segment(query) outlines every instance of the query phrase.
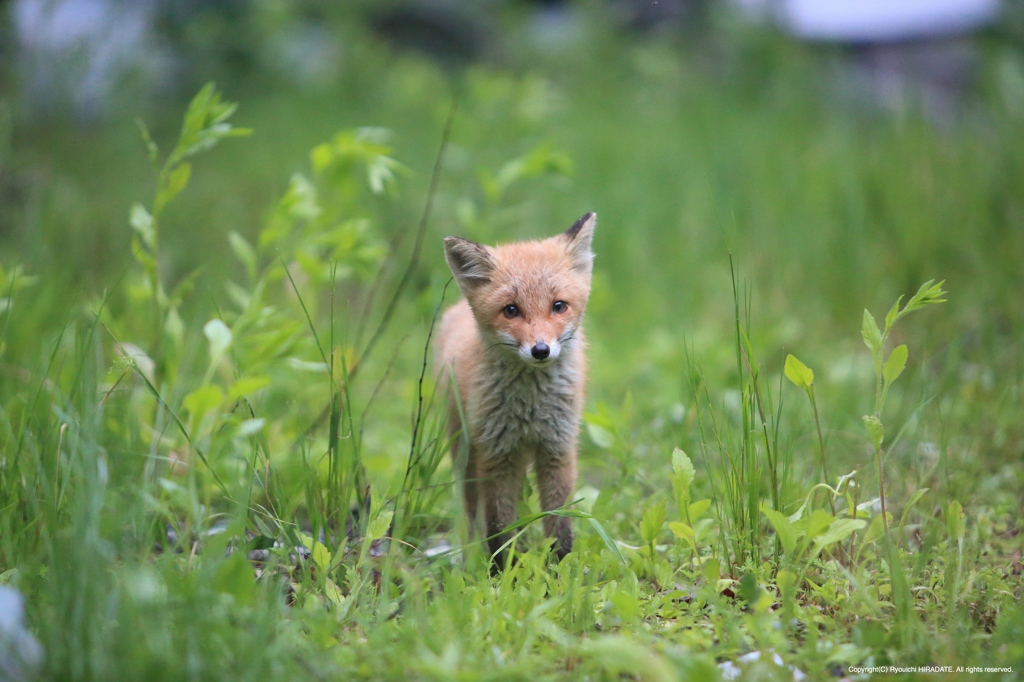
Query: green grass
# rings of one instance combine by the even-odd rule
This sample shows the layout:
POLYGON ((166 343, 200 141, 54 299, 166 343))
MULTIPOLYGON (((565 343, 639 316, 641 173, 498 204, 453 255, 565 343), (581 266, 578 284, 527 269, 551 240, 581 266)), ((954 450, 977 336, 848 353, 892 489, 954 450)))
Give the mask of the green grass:
MULTIPOLYGON (((849 666, 1024 666, 1020 596, 1024 292, 1024 124, 1000 78, 1024 72, 1024 61, 999 44, 982 44, 982 86, 950 129, 837 104, 820 53, 728 25, 700 45, 621 37, 589 24, 585 51, 518 55, 516 65, 475 67, 451 79, 426 60, 392 53, 351 31, 338 83, 299 92, 269 78, 223 86, 237 113, 197 103, 194 134, 218 117, 255 132, 190 156, 187 187, 174 197, 176 158, 159 183, 133 119, 144 118, 165 162, 174 150, 186 104, 171 112, 123 111, 123 119, 85 135, 21 120, 0 166, 19 189, 4 218, 0 364, 0 579, 26 597, 28 625, 45 647, 45 679, 713 679, 719 664, 752 651, 773 652, 817 680, 849 666), (429 331, 448 277, 440 244, 447 233, 487 242, 553 234, 588 209, 599 212, 594 289, 587 320, 591 373, 581 451, 576 551, 555 565, 535 523, 524 525, 515 567, 491 578, 483 545, 464 542, 440 405, 426 361, 429 331), (875 350, 861 338, 865 307, 879 320, 900 295, 905 303, 925 280, 944 280, 949 300, 904 319, 875 350), (459 100, 421 253, 414 246, 453 93, 459 100), (906 368, 878 402, 875 365, 905 344, 906 368), (862 415, 884 422, 885 437, 876 448, 862 415), (813 379, 784 360, 791 353, 813 370, 813 379), (888 517, 880 516, 879 466, 888 517)), ((526 491, 520 517, 537 513, 536 494, 526 491)))

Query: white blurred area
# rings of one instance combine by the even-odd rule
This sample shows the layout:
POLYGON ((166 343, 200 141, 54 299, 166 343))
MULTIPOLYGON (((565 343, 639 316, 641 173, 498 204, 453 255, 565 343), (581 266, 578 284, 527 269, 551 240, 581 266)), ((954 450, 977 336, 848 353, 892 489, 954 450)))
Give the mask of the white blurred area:
POLYGON ((995 22, 1000 10, 1000 0, 732 0, 735 4, 747 12, 773 21, 792 34, 802 39, 844 42, 888 42, 943 37, 972 31, 995 22))
POLYGON ((977 85, 980 59, 972 34, 998 22, 1001 11, 1001 0, 729 0, 753 19, 768 22, 798 39, 819 44, 829 44, 847 48, 834 61, 834 77, 829 95, 851 108, 880 110, 898 114, 915 111, 939 126, 952 125, 959 119, 977 85))
POLYGON ((153 0, 134 0, 128 3, 109 0, 14 0, 10 10, 18 51, 17 63, 23 85, 23 95, 30 110, 40 113, 68 106, 79 119, 86 121, 100 118, 111 103, 111 96, 123 79, 134 73, 149 79, 158 76, 166 58, 157 48, 151 36, 151 26, 156 4, 153 0))

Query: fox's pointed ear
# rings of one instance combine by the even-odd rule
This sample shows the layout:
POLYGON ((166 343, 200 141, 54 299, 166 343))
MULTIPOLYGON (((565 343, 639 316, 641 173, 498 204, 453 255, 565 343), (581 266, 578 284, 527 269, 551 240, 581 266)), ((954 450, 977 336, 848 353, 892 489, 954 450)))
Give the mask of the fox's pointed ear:
POLYGON ((589 273, 591 272, 594 255, 591 248, 593 233, 596 226, 596 213, 588 212, 579 219, 562 235, 567 241, 566 251, 570 258, 575 269, 589 273))
POLYGON ((481 285, 489 282, 496 266, 486 247, 471 241, 457 237, 449 236, 444 239, 446 260, 460 288, 464 294, 481 285))

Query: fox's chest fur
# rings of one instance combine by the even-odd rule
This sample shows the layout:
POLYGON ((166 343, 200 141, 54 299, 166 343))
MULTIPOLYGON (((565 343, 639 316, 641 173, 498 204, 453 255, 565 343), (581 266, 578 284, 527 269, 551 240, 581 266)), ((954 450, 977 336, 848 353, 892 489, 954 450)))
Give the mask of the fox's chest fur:
POLYGON ((544 456, 556 456, 574 443, 577 438, 581 407, 580 386, 583 379, 580 366, 578 342, 574 340, 573 345, 556 364, 546 367, 530 367, 517 360, 491 356, 486 358, 470 389, 468 422, 476 443, 487 456, 494 458, 544 456))

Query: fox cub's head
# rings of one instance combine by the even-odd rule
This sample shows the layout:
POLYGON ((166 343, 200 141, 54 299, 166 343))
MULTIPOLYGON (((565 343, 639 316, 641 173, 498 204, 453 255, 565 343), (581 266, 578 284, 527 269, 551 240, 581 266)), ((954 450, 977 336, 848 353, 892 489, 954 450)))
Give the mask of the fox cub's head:
POLYGON ((590 292, 593 256, 591 245, 597 214, 587 213, 565 232, 545 240, 516 243, 489 247, 457 237, 444 238, 446 259, 462 292, 467 299, 486 342, 508 346, 525 362, 540 365, 555 361, 572 340, 581 323, 590 292))

